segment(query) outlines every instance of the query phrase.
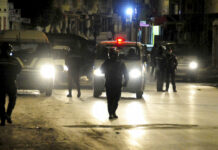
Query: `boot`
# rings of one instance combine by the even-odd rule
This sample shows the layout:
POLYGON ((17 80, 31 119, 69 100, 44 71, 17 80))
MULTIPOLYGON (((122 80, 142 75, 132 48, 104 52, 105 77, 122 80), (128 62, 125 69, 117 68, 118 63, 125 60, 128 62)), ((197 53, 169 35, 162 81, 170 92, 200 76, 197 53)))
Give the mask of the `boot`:
POLYGON ((8 115, 7 114, 6 119, 9 124, 12 124, 12 120, 10 116, 8 115))
POLYGON ((81 92, 79 90, 77 95, 78 99, 81 95, 81 92))

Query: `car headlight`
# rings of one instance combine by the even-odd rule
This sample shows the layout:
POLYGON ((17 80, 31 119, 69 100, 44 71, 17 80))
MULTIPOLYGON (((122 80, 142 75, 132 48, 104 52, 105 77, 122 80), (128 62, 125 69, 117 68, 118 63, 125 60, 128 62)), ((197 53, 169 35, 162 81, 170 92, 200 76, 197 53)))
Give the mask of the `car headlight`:
POLYGON ((54 66, 50 64, 46 64, 46 65, 41 66, 40 71, 41 76, 48 79, 49 78, 54 78, 55 72, 54 66))
POLYGON ((99 67, 98 69, 94 70, 94 75, 97 76, 104 76, 104 75, 100 69, 99 67))
POLYGON ((141 75, 141 73, 139 69, 132 69, 129 73, 130 78, 139 78, 141 75))
POLYGON ((65 65, 64 64, 63 69, 66 73, 68 71, 68 67, 65 65))
POLYGON ((193 61, 191 63, 190 61, 189 68, 193 70, 198 68, 198 63, 193 61))

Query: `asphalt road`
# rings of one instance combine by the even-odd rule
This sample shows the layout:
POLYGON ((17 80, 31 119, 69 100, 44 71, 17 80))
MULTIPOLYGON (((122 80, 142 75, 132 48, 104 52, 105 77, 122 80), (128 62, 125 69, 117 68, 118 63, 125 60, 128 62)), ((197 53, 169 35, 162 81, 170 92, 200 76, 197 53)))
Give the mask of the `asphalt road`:
POLYGON ((108 119, 106 99, 104 92, 100 98, 93 98, 91 89, 83 89, 81 98, 76 98, 76 91, 73 91, 73 98, 66 98, 67 90, 54 90, 53 94, 50 98, 39 94, 38 91, 19 91, 17 103, 13 116, 13 124, 4 127, 0 127, 0 150, 64 150, 130 150, 187 150, 218 150, 218 89, 207 84, 187 83, 178 83, 177 88, 178 92, 174 94, 171 90, 168 93, 156 92, 154 83, 148 83, 144 92, 143 99, 135 99, 135 94, 127 93, 122 93, 122 97, 119 103, 119 107, 117 113, 119 118, 111 121, 108 119))

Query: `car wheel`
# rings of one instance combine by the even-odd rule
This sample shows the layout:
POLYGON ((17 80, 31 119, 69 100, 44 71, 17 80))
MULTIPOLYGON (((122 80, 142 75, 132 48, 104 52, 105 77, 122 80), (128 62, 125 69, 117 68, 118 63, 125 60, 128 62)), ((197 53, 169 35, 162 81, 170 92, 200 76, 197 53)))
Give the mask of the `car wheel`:
POLYGON ((143 92, 141 91, 137 92, 136 93, 136 97, 137 99, 141 99, 143 94, 143 92))
POLYGON ((102 92, 97 90, 94 90, 93 95, 93 96, 97 98, 98 97, 102 94, 102 92))
POLYGON ((51 96, 52 94, 52 89, 46 89, 46 94, 45 92, 46 96, 51 96))

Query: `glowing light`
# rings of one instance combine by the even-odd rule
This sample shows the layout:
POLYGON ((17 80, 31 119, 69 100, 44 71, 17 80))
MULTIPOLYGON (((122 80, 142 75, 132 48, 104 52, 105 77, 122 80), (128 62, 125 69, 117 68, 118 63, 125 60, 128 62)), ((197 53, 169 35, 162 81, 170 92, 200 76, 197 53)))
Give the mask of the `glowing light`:
POLYGON ((126 109, 126 115, 125 115, 127 118, 128 123, 133 124, 141 124, 146 123, 146 121, 144 117, 144 109, 140 103, 138 102, 131 102, 133 103, 129 103, 126 109))
POLYGON ((43 77, 49 79, 50 78, 54 78, 55 71, 54 66, 50 64, 45 64, 47 65, 43 65, 40 70, 40 72, 42 76, 43 77))
POLYGON ((131 8, 127 8, 126 11, 127 16, 128 15, 132 15, 133 13, 133 9, 131 8))
POLYGON ((198 66, 197 62, 192 61, 189 65, 189 68, 193 70, 196 69, 197 69, 198 66))
POLYGON ((132 78, 137 78, 141 76, 141 74, 140 70, 137 69, 133 69, 129 72, 129 76, 132 78))
POLYGON ((93 105, 92 110, 92 115, 97 119, 101 121, 106 121, 108 119, 107 110, 107 106, 105 102, 100 101, 96 101, 93 105))
POLYGON ((65 64, 63 68, 64 70, 65 71, 67 72, 68 70, 68 68, 65 64))
POLYGON ((99 67, 98 69, 94 70, 94 75, 99 76, 104 76, 104 75, 100 69, 99 67))
POLYGON ((120 37, 119 36, 116 40, 118 44, 122 44, 125 40, 124 38, 120 37))

